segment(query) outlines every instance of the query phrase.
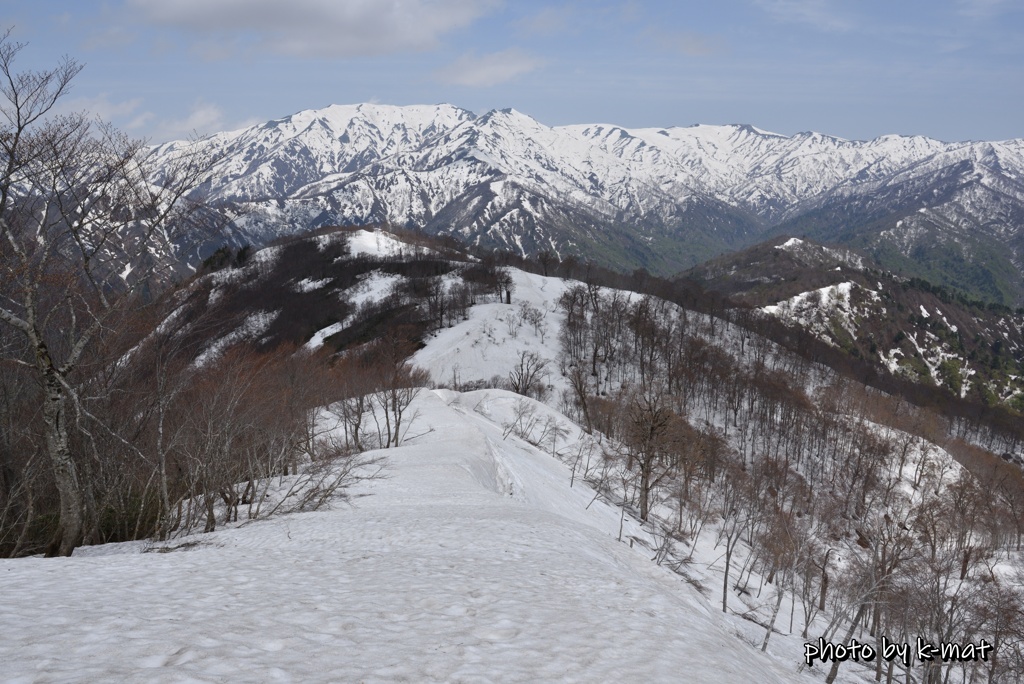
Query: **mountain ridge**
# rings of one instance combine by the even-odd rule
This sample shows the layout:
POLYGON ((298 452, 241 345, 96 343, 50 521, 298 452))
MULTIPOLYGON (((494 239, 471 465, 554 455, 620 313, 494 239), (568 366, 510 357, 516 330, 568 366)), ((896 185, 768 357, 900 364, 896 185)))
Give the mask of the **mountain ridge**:
MULTIPOLYGON (((884 264, 993 301, 1014 304, 1024 301, 1024 139, 948 143, 921 136, 884 135, 869 141, 853 141, 814 132, 786 136, 743 124, 633 129, 612 124, 545 125, 512 107, 478 114, 448 104, 402 106, 359 104, 312 109, 244 129, 212 135, 205 143, 215 163, 214 178, 201 189, 211 199, 243 206, 246 214, 234 222, 238 240, 261 244, 278 236, 326 225, 382 223, 454 236, 473 244, 531 254, 547 249, 561 256, 575 254, 624 270, 641 268, 669 275, 716 256, 780 234, 799 234, 864 250, 884 264), (956 264, 971 264, 966 280, 956 264)), ((182 143, 171 142, 154 149, 159 157, 182 143)))

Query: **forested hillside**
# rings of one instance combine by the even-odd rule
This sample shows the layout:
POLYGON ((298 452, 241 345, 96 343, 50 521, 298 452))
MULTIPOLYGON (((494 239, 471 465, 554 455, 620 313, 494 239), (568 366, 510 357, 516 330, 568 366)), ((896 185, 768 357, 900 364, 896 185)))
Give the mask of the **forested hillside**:
MULTIPOLYGON (((655 564, 674 571, 727 615, 743 615, 762 631, 748 638, 796 663, 804 640, 914 641, 997 644, 999 659, 931 666, 937 671, 1015 678, 1018 593, 1013 579, 1024 522, 1021 469, 998 455, 1017 452, 1017 432, 955 404, 919 405, 904 397, 857 383, 858 367, 814 335, 780 327, 693 288, 638 275, 629 280, 580 263, 477 260, 444 243, 378 231, 332 229, 256 251, 225 251, 192 281, 126 317, 86 367, 80 428, 72 431, 75 453, 83 453, 87 543, 149 538, 191 544, 195 534, 279 514, 328 507, 366 477, 388 473, 387 450, 440 428, 424 423, 416 402, 425 384, 463 391, 497 388, 523 395, 497 413, 471 402, 501 428, 501 440, 519 440, 566 464, 568 484, 578 481, 621 515, 617 538, 648 551, 655 564), (624 288, 630 282, 640 290, 662 290, 668 299, 624 288)), ((58 502, 49 474, 33 451, 43 427, 31 411, 32 383, 17 372, 4 374, 9 447, 5 450, 4 549, 9 556, 41 552, 53 536, 58 502)), ((891 675, 903 676, 904 666, 892 660, 891 675)))

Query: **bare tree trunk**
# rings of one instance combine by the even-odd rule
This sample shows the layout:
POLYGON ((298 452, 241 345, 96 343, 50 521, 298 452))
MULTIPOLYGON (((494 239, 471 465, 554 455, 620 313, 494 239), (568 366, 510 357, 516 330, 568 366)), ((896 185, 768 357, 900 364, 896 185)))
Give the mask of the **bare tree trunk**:
POLYGON ((640 464, 641 468, 640 501, 640 517, 641 521, 646 522, 649 515, 649 499, 651 484, 651 477, 653 465, 653 457, 645 454, 641 456, 640 464))
MULTIPOLYGON (((862 602, 854 619, 851 623, 846 635, 841 643, 848 644, 852 638, 865 612, 868 602, 862 602)), ((834 659, 830 671, 825 680, 826 684, 832 684, 835 680, 837 676, 840 663, 839 659, 834 659)))
POLYGON ((821 566, 821 573, 820 590, 818 608, 819 611, 825 611, 826 599, 829 581, 829 577, 827 572, 828 560, 832 550, 830 548, 826 553, 821 566))
POLYGON ((765 652, 767 648, 781 605, 784 595, 784 590, 781 581, 778 587, 777 585, 777 595, 775 604, 769 621, 764 639, 761 646, 761 651, 765 652))
POLYGON ((164 439, 166 409, 164 398, 160 397, 158 408, 159 412, 158 418, 156 451, 158 459, 160 498, 160 513, 157 536, 160 541, 166 541, 170 535, 172 511, 169 489, 167 467, 167 456, 164 439))
POLYGON ((723 584, 722 607, 723 612, 727 612, 728 590, 729 578, 732 552, 733 546, 727 541, 725 556, 725 567, 723 575, 723 584))
MULTIPOLYGON (((59 531, 46 555, 70 556, 75 548, 82 542, 84 524, 84 504, 78 470, 71 453, 66 421, 67 417, 66 396, 52 364, 45 372, 45 384, 46 396, 44 406, 45 439, 53 470, 54 479, 60 499, 60 510, 59 531)), ((49 364, 49 359, 44 357, 45 363, 49 364)), ((40 352, 45 355, 45 349, 40 352)))

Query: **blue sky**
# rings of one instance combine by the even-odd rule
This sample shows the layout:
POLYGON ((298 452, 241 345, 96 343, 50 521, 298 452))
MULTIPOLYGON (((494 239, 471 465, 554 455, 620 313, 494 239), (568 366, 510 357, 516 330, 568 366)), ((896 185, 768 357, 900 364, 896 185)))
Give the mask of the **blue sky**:
POLYGON ((744 122, 785 134, 813 130, 852 139, 866 139, 889 133, 922 134, 946 140, 1024 138, 1024 0, 724 0, 720 2, 467 0, 87 0, 0 0, 0 25, 15 27, 10 38, 27 44, 15 65, 23 69, 50 68, 65 53, 85 65, 63 107, 93 111, 129 133, 158 141, 238 127, 333 103, 377 102, 395 104, 448 102, 479 113, 511 106, 549 125, 602 122, 634 127, 744 122))

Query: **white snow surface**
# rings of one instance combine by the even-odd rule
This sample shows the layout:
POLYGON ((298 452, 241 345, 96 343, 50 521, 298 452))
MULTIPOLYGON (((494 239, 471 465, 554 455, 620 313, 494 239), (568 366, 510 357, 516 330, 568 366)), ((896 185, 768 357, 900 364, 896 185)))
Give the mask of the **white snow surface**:
POLYGON ((325 287, 331 283, 333 279, 319 279, 305 278, 295 284, 296 291, 304 293, 313 291, 325 287))
MULTIPOLYGON (((383 299, 403 278, 397 275, 375 270, 362 277, 361 281, 347 292, 347 296, 351 304, 357 307, 383 299)), ((326 339, 343 330, 350 324, 353 316, 349 316, 346 320, 333 323, 317 331, 304 346, 310 350, 315 350, 323 346, 326 339)), ((383 234, 381 238, 390 241, 394 241, 392 237, 383 234)), ((365 231, 359 231, 360 235, 373 235, 365 231)))
MULTIPOLYGON (((813 681, 798 671, 800 652, 766 656, 735 634, 738 618, 724 616, 674 573, 651 562, 647 551, 617 540, 620 514, 578 481, 570 488, 570 471, 561 461, 513 437, 504 440, 499 422, 520 398, 495 389, 466 393, 422 390, 412 407, 418 415, 402 447, 386 451, 386 477, 362 484, 351 505, 335 505, 331 510, 283 516, 149 548, 150 554, 142 543, 86 548, 70 558, 0 560, 0 678, 5 681, 236 682, 450 682, 633 681, 764 682, 813 681)), ((645 534, 627 519, 626 535, 645 534)))
POLYGON ((308 349, 315 350, 323 346, 326 339, 343 330, 345 326, 343 322, 336 322, 325 327, 319 330, 308 340, 304 346, 308 349))
POLYGON ((280 313, 279 311, 258 311, 251 314, 233 331, 211 343, 195 360, 193 365, 197 368, 203 367, 210 363, 215 361, 232 345, 243 340, 255 340, 264 334, 280 313))
POLYGON ((561 390, 566 383, 559 375, 554 363, 560 348, 558 334, 564 315, 556 309, 558 299, 572 281, 529 273, 513 268, 508 270, 515 283, 512 306, 497 302, 477 304, 470 309, 468 319, 451 328, 442 329, 420 350, 412 357, 413 364, 429 370, 435 383, 452 385, 480 380, 489 380, 496 375, 506 380, 509 372, 517 363, 521 352, 532 352, 548 362, 548 382, 561 390), (525 323, 512 333, 507 320, 518 315, 519 305, 524 303, 543 311, 547 328, 543 343, 535 330, 525 323))
POLYGON ((772 305, 761 307, 762 312, 781 318, 793 320, 803 327, 811 331, 830 344, 834 344, 829 336, 831 324, 837 323, 853 337, 857 336, 857 329, 853 320, 856 314, 852 307, 851 296, 854 288, 863 289, 872 297, 877 298, 878 294, 851 281, 848 281, 802 293, 772 305))
MULTIPOLYGON (((947 143, 918 136, 885 136, 869 141, 851 141, 811 132, 787 137, 744 125, 629 129, 607 123, 549 127, 514 109, 494 110, 480 116, 450 105, 400 107, 374 104, 335 105, 212 136, 204 145, 218 161, 210 195, 246 203, 247 217, 237 223, 265 240, 289 227, 286 232, 310 228, 329 215, 335 223, 381 223, 432 227, 441 215, 452 214, 451 230, 473 239, 493 239, 512 249, 527 232, 541 244, 559 242, 552 223, 566 207, 599 223, 648 225, 652 219, 674 222, 695 201, 723 202, 775 222, 795 216, 831 198, 872 197, 878 188, 919 180, 946 169, 959 169, 965 185, 955 198, 928 208, 926 220, 982 227, 997 215, 999 230, 1013 230, 1017 223, 991 198, 1009 196, 1024 201, 1016 176, 1024 175, 1024 139, 990 143, 947 143)), ((155 149, 158 158, 175 159, 187 143, 170 142, 155 149)))
MULTIPOLYGON (((349 248, 352 256, 365 255, 380 257, 393 256, 408 252, 413 249, 410 245, 383 231, 359 230, 352 233, 349 237, 349 248)), ((430 252, 424 248, 424 252, 430 252)))

